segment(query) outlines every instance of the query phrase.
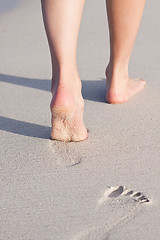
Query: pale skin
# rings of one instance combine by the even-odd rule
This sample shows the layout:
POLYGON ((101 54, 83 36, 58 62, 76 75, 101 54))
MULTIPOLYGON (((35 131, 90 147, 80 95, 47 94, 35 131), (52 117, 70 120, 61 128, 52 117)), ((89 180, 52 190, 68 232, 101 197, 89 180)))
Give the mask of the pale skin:
MULTIPOLYGON (((51 135, 52 139, 64 141, 80 141, 84 140, 89 136, 83 121, 83 117, 84 101, 81 92, 81 81, 78 72, 76 61, 76 52, 79 29, 85 0, 41 0, 44 23, 49 44, 52 62, 52 82, 51 86, 52 98, 50 106, 52 115, 52 130, 51 135)), ((107 87, 106 96, 106 101, 109 103, 116 104, 126 102, 132 96, 143 89, 145 84, 145 81, 141 79, 133 79, 128 76, 128 66, 136 36, 138 31, 144 8, 145 0, 106 0, 107 13, 109 25, 110 41, 110 58, 105 70, 107 87)))

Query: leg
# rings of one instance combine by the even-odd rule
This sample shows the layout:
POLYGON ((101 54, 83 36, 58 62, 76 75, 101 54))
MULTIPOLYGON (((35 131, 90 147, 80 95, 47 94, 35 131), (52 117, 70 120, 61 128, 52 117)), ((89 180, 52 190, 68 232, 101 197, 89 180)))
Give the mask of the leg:
POLYGON ((107 11, 108 17, 110 37, 110 60, 106 70, 107 86, 106 101, 110 103, 121 103, 127 101, 131 96, 140 91, 144 88, 145 81, 140 79, 133 79, 129 78, 128 73, 128 65, 132 50, 133 46, 140 23, 144 7, 145 0, 106 0, 107 11))
POLYGON ((43 17, 47 36, 49 44, 51 56, 52 64, 52 86, 51 84, 52 99, 50 107, 51 107, 52 119, 52 130, 51 135, 52 139, 55 139, 65 141, 79 141, 83 140, 87 138, 87 131, 84 125, 83 120, 83 115, 84 101, 81 94, 81 83, 77 68, 76 61, 76 50, 79 30, 82 12, 84 4, 84 0, 41 0, 43 17))

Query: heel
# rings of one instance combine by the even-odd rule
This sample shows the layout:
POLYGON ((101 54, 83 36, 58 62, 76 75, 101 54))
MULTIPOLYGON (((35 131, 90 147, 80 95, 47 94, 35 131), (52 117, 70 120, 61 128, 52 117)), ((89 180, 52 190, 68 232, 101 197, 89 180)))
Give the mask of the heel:
POLYGON ((52 116, 52 128, 51 137, 53 140, 66 141, 64 142, 78 141, 82 141, 86 139, 87 137, 87 131, 83 131, 85 130, 83 129, 82 133, 81 133, 79 124, 78 126, 75 121, 76 117, 76 111, 72 110, 67 107, 55 107, 51 110, 52 116))

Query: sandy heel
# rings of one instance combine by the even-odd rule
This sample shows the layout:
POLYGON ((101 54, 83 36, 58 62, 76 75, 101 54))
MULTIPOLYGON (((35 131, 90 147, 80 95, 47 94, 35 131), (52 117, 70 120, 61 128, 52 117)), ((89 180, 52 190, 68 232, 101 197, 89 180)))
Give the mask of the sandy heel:
POLYGON ((58 108, 54 108, 51 110, 52 116, 52 127, 51 138, 54 140, 67 141, 71 141, 71 137, 73 130, 71 129, 73 124, 72 122, 73 114, 70 109, 62 107, 56 107, 58 108))
POLYGON ((74 111, 66 107, 56 107, 51 110, 52 116, 52 128, 51 137, 53 140, 66 141, 64 142, 77 141, 82 141, 86 139, 87 137, 86 135, 82 136, 84 135, 79 134, 79 130, 77 126, 75 126, 75 115, 74 111))

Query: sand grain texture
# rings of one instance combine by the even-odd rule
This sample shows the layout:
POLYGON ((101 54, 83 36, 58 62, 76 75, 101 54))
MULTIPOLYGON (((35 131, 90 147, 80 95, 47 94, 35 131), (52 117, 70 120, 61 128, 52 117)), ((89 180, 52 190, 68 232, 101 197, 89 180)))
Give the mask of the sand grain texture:
MULTIPOLYGON (((0 239, 7 240, 83 240, 136 240, 140 239, 151 240, 160 240, 160 213, 159 209, 160 195, 159 187, 160 177, 160 100, 159 96, 160 88, 160 77, 159 12, 160 5, 159 1, 147 1, 143 18, 136 41, 130 65, 130 74, 134 77, 141 77, 147 81, 147 85, 142 93, 135 96, 127 103, 119 105, 109 105, 104 102, 105 90, 104 70, 109 56, 109 46, 104 1, 88 0, 85 5, 78 44, 77 55, 78 66, 83 85, 83 94, 85 101, 85 113, 84 118, 86 126, 89 130, 89 140, 79 143, 63 143, 50 140, 50 114, 49 105, 51 97, 50 90, 50 82, 51 72, 49 52, 41 16, 40 1, 34 0, 22 0, 18 1, 6 1, 0 12, 0 39, 1 43, 0 54, 0 165, 0 239), (143 193, 150 202, 137 201, 138 196, 134 196, 122 194, 124 185, 136 194, 143 193), (109 187, 114 187, 112 192, 107 196, 109 187)), ((0 4, 5 2, 0 0, 0 4)))

